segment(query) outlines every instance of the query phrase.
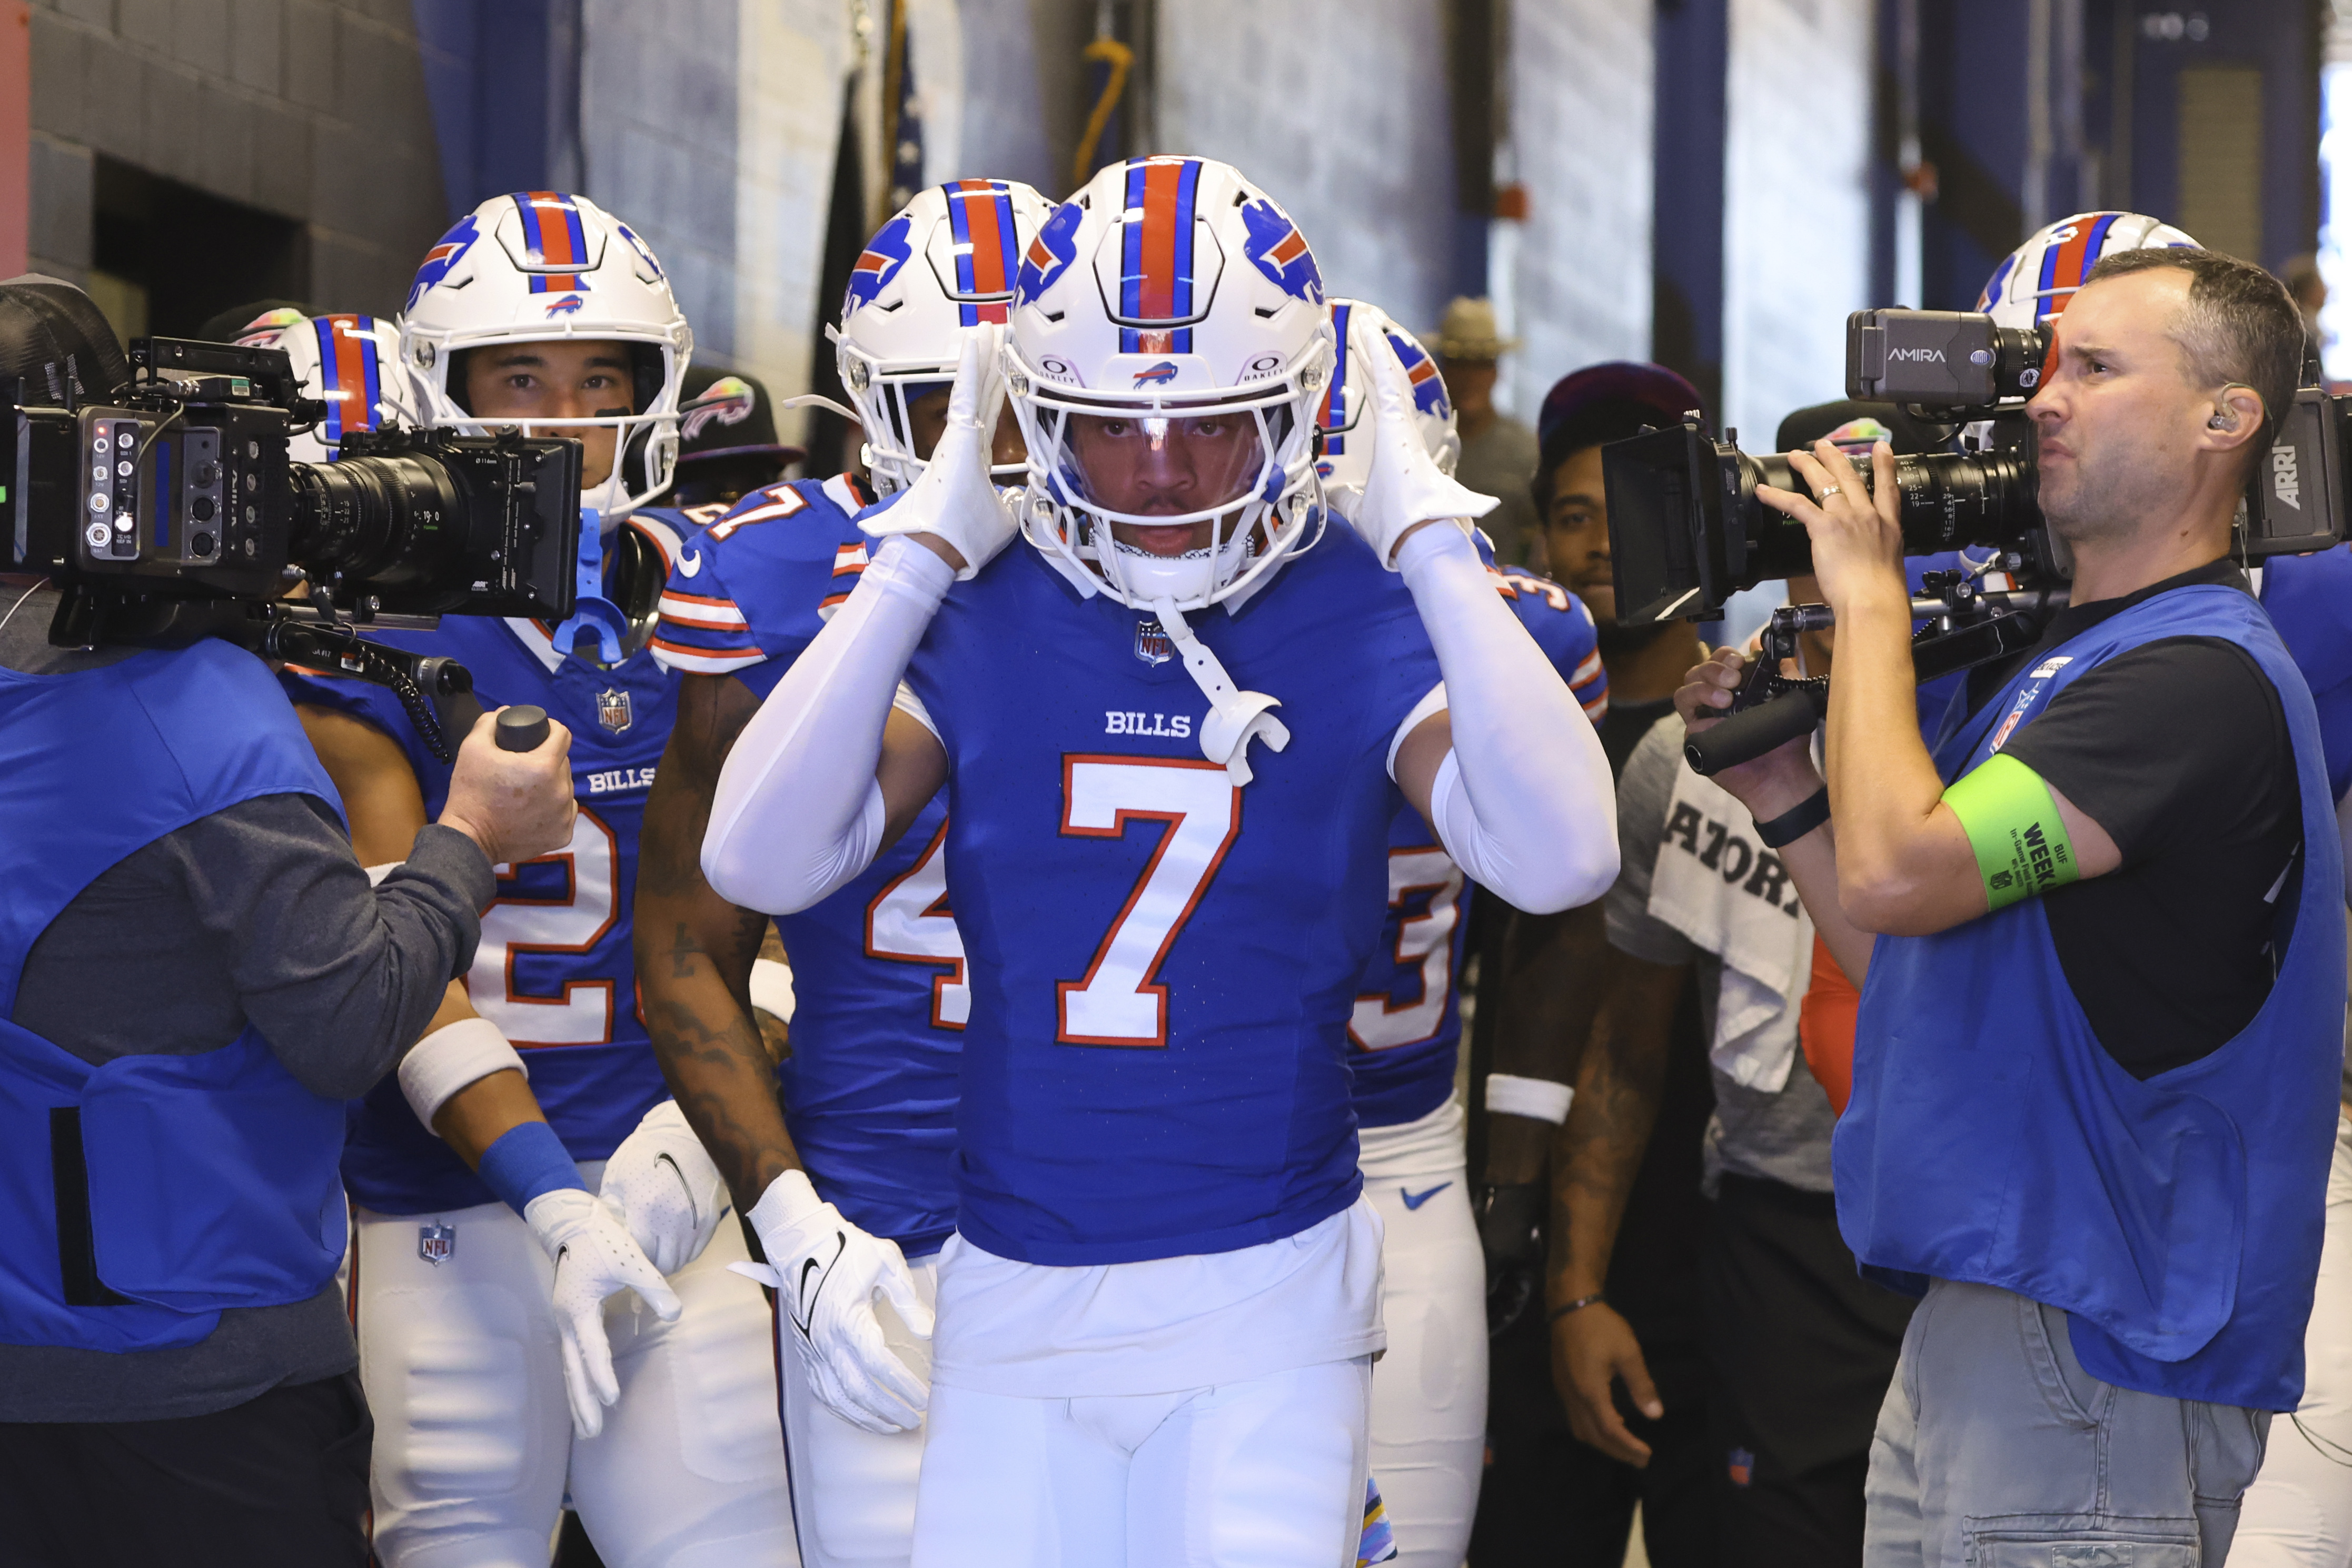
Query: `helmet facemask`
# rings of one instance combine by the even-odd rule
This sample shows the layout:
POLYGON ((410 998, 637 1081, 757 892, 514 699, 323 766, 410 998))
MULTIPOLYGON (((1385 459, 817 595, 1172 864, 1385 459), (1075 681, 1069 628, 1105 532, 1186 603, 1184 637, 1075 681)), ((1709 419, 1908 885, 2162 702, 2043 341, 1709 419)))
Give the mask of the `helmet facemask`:
POLYGON ((1232 391, 1180 393, 1082 390, 1039 379, 1012 347, 1009 399, 1028 447, 1028 489, 1024 531, 1033 543, 1090 576, 1119 602, 1142 609, 1168 600, 1183 611, 1206 607, 1240 593, 1288 554, 1311 546, 1322 522, 1321 490, 1315 471, 1313 409, 1329 364, 1330 342, 1318 334, 1279 374, 1232 391), (1181 553, 1163 555, 1116 536, 1116 528, 1206 530, 1181 553))

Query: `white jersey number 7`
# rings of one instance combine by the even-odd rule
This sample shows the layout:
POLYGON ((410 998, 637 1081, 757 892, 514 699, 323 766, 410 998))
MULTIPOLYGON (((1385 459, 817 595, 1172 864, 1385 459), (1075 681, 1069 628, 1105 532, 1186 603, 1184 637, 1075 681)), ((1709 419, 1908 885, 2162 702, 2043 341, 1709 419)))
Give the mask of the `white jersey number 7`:
POLYGON ((1124 837, 1130 822, 1162 824, 1158 844, 1081 980, 1058 983, 1058 1041, 1066 1044, 1163 1047, 1169 1043, 1167 988, 1157 982, 1157 972, 1240 831, 1241 794, 1221 764, 1202 761, 1071 755, 1065 757, 1065 801, 1060 830, 1065 837, 1124 837))

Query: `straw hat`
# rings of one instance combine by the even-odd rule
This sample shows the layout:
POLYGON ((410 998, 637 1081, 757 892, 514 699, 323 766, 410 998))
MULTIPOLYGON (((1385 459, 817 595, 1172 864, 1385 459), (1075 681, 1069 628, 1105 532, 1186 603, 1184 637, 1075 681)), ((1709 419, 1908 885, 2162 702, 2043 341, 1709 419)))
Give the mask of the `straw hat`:
POLYGON ((1496 310, 1490 299, 1456 297, 1446 305, 1439 327, 1433 332, 1423 335, 1438 357, 1459 362, 1493 361, 1518 347, 1517 340, 1503 340, 1498 336, 1496 310))

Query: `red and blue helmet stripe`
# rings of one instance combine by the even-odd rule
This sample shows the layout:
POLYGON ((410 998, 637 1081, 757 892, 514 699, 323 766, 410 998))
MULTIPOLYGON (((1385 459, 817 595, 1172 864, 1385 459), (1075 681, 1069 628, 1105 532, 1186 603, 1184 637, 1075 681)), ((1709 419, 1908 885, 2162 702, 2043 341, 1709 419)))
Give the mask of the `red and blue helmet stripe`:
POLYGON ((321 386, 327 409, 321 440, 331 448, 339 445, 348 432, 375 429, 381 392, 379 357, 374 319, 367 315, 341 314, 315 317, 310 324, 316 334, 321 386))
POLYGON ((1009 187, 1003 181, 968 180, 944 186, 952 237, 955 242, 956 292, 959 297, 960 324, 968 328, 984 322, 1004 322, 1018 266, 1013 204, 1009 187))
MULTIPOLYGON (((516 192, 511 197, 520 214, 525 247, 536 265, 557 268, 583 266, 589 260, 588 245, 576 203, 569 194, 551 191, 516 192)), ((576 291, 588 287, 576 272, 555 271, 530 275, 530 289, 533 293, 576 291)))
POLYGON ((1318 421, 1324 432, 1322 452, 1327 457, 1344 455, 1346 435, 1339 429, 1346 409, 1349 359, 1345 351, 1353 303, 1336 303, 1331 310, 1332 326, 1342 350, 1336 357, 1318 421))
POLYGON ((1196 194, 1200 174, 1199 160, 1154 158, 1131 161, 1127 169, 1126 206, 1131 217, 1122 225, 1120 298, 1121 353, 1191 353, 1192 330, 1176 325, 1197 317, 1194 298, 1196 194))
POLYGON ((2093 215, 2088 222, 2077 224, 2072 236, 2058 245, 2044 247, 2037 289, 2042 304, 2037 315, 2060 314, 2074 290, 2079 289, 2101 256, 2109 229, 2122 215, 2114 211, 2093 215))

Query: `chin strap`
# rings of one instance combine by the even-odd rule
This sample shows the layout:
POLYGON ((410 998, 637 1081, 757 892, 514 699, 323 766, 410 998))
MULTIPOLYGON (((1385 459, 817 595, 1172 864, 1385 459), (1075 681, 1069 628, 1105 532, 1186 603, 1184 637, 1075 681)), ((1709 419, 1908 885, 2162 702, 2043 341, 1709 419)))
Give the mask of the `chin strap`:
POLYGON ((572 615, 554 628, 551 637, 559 654, 568 657, 573 652, 577 635, 584 629, 595 632, 604 667, 619 665, 630 624, 625 613, 604 595, 604 550, 600 514, 595 509, 583 508, 575 571, 575 601, 572 615))
POLYGON ((1255 737, 1277 753, 1286 748, 1291 736, 1286 726, 1267 710, 1279 705, 1278 700, 1262 693, 1239 690, 1213 652, 1198 641, 1171 598, 1155 600, 1152 607, 1161 627, 1183 659, 1185 668, 1212 705, 1198 736, 1204 756, 1225 768, 1236 787, 1248 785, 1254 776, 1245 753, 1249 741, 1255 737))

